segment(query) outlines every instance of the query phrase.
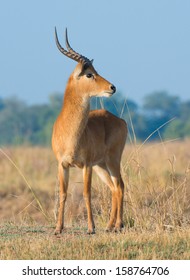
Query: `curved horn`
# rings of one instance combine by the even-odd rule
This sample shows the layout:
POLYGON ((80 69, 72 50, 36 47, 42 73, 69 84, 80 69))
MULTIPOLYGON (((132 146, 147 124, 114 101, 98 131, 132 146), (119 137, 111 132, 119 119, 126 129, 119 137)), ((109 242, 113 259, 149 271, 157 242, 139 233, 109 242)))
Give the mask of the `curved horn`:
POLYGON ((91 61, 89 59, 74 51, 71 47, 68 40, 67 29, 66 27, 65 39, 66 41, 66 46, 68 50, 68 51, 63 48, 60 43, 58 39, 56 27, 55 28, 55 38, 56 44, 61 53, 62 53, 68 57, 78 62, 85 63, 91 63, 91 61))
POLYGON ((68 57, 78 62, 79 62, 79 60, 78 55, 76 58, 75 55, 72 54, 74 53, 71 53, 63 48, 60 43, 58 39, 58 37, 56 27, 55 28, 55 38, 56 44, 61 53, 62 53, 68 57))
POLYGON ((78 56, 80 59, 81 55, 73 50, 70 45, 68 39, 67 29, 66 27, 65 34, 65 40, 66 46, 69 52, 73 54, 74 55, 78 56))

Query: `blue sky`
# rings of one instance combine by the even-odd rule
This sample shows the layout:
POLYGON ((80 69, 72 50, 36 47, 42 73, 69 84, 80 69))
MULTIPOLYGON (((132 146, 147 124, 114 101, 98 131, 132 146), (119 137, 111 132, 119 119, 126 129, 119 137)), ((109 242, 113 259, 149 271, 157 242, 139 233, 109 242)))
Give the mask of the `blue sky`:
POLYGON ((7 97, 16 96, 30 104, 47 102, 50 94, 54 92, 64 92, 66 82, 76 63, 60 54, 55 45, 54 36, 54 29, 56 25, 61 43, 64 45, 64 31, 67 26, 70 43, 76 51, 94 60, 94 65, 97 71, 116 86, 118 91, 122 92, 127 97, 141 104, 145 95, 154 91, 165 90, 172 94, 180 96, 182 100, 190 99, 190 0, 99 0, 91 1, 87 0, 73 1, 57 0, 53 1, 37 0, 30 1, 22 0, 7 0, 0 3, 0 32, 1 36, 0 59, 0 97, 7 97))

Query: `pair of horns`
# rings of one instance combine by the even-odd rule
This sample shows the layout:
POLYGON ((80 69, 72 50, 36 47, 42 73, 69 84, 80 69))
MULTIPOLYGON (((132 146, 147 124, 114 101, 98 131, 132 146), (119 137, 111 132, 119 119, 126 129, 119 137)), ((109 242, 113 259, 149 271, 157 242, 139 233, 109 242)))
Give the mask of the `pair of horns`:
POLYGON ((56 44, 61 53, 62 53, 66 56, 80 63, 84 64, 88 63, 86 64, 90 64, 93 62, 91 61, 86 57, 78 53, 72 49, 69 43, 68 38, 67 32, 67 28, 66 27, 65 36, 66 46, 67 50, 62 47, 58 39, 58 37, 56 27, 55 28, 55 38, 56 44))

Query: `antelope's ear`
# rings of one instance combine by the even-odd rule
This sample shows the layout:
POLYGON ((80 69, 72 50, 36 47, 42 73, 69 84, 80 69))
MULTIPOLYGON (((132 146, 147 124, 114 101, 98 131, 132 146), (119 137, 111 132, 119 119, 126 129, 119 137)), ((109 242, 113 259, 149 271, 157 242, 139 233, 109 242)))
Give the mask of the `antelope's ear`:
POLYGON ((76 66, 74 70, 73 74, 76 79, 81 79, 79 78, 83 75, 84 71, 84 68, 83 63, 79 62, 76 66))
POLYGON ((78 72, 78 80, 83 74, 84 76, 85 71, 89 68, 90 64, 91 63, 87 62, 83 61, 85 62, 80 63, 81 67, 80 72, 78 72))
POLYGON ((81 72, 83 73, 89 68, 90 64, 89 62, 86 62, 82 63, 82 71, 81 72))

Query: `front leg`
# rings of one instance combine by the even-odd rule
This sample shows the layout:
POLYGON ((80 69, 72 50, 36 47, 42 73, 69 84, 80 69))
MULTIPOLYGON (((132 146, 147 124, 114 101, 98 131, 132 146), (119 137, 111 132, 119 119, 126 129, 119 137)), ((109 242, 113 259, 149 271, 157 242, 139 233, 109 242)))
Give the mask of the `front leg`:
POLYGON ((95 233, 95 226, 92 213, 91 202, 91 189, 92 171, 92 167, 90 166, 84 166, 83 171, 84 189, 83 194, 86 205, 88 217, 88 233, 91 234, 95 233))
POLYGON ((65 204, 67 196, 68 183, 69 179, 69 167, 65 168, 62 165, 62 163, 59 163, 58 168, 58 175, 60 191, 59 192, 59 205, 57 222, 55 232, 55 234, 58 234, 62 232, 64 225, 64 214, 65 204))

